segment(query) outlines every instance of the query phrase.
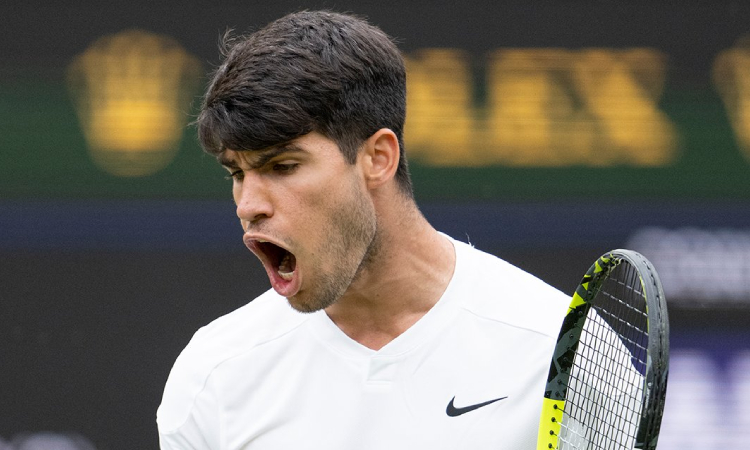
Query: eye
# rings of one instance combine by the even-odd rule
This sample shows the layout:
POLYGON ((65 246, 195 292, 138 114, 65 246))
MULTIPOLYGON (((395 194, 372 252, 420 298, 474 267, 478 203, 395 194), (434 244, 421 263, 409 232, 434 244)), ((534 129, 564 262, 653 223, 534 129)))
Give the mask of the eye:
POLYGON ((283 174, 287 174, 291 173, 298 168, 299 164, 297 163, 275 163, 272 167, 274 172, 283 174))
POLYGON ((231 172, 225 177, 228 180, 233 180, 238 181, 242 180, 244 174, 243 171, 238 169, 231 172))

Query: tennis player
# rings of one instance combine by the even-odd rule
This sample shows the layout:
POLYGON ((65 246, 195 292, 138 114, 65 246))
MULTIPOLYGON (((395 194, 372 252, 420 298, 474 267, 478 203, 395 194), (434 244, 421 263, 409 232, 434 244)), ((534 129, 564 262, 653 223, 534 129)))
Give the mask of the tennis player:
MULTIPOLYGON (((197 123, 203 149, 216 156, 234 180, 232 190, 246 245, 262 262, 273 288, 246 305, 199 330, 175 362, 157 416, 161 449, 380 449, 535 449, 542 398, 554 343, 570 298, 514 266, 437 231, 425 220, 414 201, 402 137, 405 117, 405 69, 399 50, 384 32, 357 17, 329 12, 301 12, 286 16, 251 34, 231 41, 207 91, 197 123)), ((434 130, 434 140, 441 140, 441 130, 434 130)))

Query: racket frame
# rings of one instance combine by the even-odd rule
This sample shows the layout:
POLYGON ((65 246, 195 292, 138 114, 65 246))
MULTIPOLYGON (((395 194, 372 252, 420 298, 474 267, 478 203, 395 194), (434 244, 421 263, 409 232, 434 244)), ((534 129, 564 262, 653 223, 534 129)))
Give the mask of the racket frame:
POLYGON ((616 249, 602 255, 589 269, 576 289, 563 322, 555 347, 545 390, 537 443, 537 450, 558 449, 563 413, 565 409, 570 373, 574 363, 579 340, 594 300, 612 271, 624 261, 636 269, 646 303, 648 343, 646 369, 643 384, 643 395, 640 420, 634 448, 646 450, 654 450, 657 444, 666 393, 669 359, 669 321, 663 288, 656 271, 651 263, 640 253, 625 249, 616 249))

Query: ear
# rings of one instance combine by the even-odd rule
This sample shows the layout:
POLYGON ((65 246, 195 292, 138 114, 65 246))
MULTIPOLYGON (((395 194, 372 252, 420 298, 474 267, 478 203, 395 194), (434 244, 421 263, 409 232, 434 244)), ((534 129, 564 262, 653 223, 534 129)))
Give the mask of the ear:
POLYGON ((383 185, 394 178, 399 163, 400 155, 400 148, 398 139, 394 132, 387 128, 382 128, 376 132, 365 141, 363 148, 360 154, 360 162, 365 180, 369 189, 374 189, 383 185))

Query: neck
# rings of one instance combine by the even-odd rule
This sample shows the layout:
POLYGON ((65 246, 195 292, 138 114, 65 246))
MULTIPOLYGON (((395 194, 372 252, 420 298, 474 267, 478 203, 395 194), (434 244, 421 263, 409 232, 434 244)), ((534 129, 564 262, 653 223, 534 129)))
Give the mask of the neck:
POLYGON ((325 311, 335 324, 351 338, 371 349, 378 350, 408 329, 433 307, 441 297, 452 277, 455 264, 455 252, 449 240, 437 232, 425 219, 411 200, 395 203, 392 198, 384 203, 387 208, 378 208, 378 240, 377 251, 342 297, 325 311))

